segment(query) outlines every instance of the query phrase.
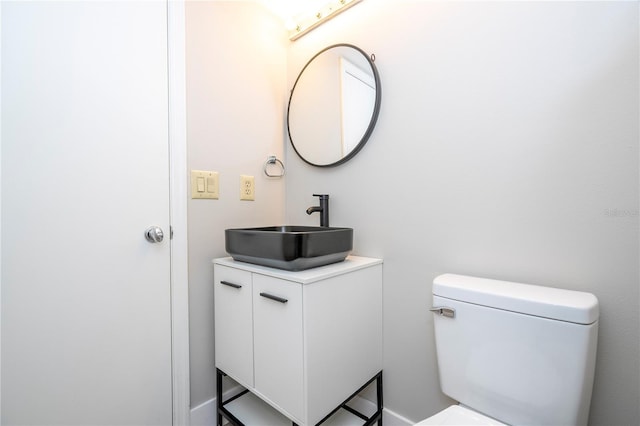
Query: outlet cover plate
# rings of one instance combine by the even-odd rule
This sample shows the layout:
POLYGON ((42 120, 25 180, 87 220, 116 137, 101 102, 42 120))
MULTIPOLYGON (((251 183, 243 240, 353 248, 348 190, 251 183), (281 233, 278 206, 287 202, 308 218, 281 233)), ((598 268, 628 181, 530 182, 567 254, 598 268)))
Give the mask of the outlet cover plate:
POLYGON ((255 200, 255 183, 254 176, 244 175, 240 175, 240 200, 253 201, 255 200))

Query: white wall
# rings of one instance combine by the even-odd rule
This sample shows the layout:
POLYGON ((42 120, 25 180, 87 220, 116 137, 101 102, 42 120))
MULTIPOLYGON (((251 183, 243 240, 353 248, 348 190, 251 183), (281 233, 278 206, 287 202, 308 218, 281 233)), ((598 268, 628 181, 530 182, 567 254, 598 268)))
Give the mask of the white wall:
POLYGON ((333 169, 317 169, 303 163, 287 144, 286 222, 317 225, 317 215, 309 217, 303 211, 315 202, 313 192, 331 195, 331 224, 355 228, 355 254, 384 258, 385 407, 415 420, 427 417, 451 402, 439 391, 430 306, 432 279, 440 273, 451 272, 587 291, 596 294, 601 304, 600 341, 590 424, 635 425, 640 417, 639 373, 638 124, 638 2, 431 2, 366 0, 290 45, 288 60, 288 88, 292 87, 299 70, 316 51, 336 42, 353 43, 376 56, 383 87, 381 117, 370 141, 352 161, 333 169))
POLYGON ((189 200, 189 263, 191 406, 195 407, 215 396, 213 300, 213 258, 227 256, 224 247, 224 228, 269 225, 283 223, 284 199, 284 179, 266 178, 262 167, 270 153, 283 158, 284 97, 286 81, 286 34, 281 22, 256 3, 227 1, 186 3, 188 169, 219 171, 220 175, 220 200, 189 200), (255 176, 256 198, 253 202, 239 200, 239 178, 241 174, 255 176))

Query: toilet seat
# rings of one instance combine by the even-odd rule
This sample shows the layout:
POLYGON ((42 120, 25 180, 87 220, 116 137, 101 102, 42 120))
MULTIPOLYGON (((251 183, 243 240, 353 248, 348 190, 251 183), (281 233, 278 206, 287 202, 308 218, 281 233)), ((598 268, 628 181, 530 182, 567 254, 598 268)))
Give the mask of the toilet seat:
POLYGON ((492 418, 485 416, 470 409, 459 405, 453 405, 416 424, 416 426, 423 426, 427 425, 438 426, 458 426, 462 425, 467 426, 484 426, 488 425, 499 426, 506 426, 506 425, 492 418))

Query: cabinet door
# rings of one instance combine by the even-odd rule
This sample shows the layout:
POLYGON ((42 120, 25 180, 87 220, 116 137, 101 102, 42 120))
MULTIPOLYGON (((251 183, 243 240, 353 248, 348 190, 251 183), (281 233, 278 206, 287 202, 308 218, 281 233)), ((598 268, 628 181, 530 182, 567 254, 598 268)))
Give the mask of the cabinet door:
POLYGON ((219 265, 215 265, 214 273, 215 283, 214 295, 215 317, 215 366, 246 387, 253 387, 253 351, 252 296, 252 276, 250 272, 240 270, 219 265))
POLYGON ((300 284, 261 275, 255 273, 253 277, 254 311, 254 346, 255 388, 257 392, 291 416, 297 418, 299 423, 303 416, 303 374, 302 285, 300 284))

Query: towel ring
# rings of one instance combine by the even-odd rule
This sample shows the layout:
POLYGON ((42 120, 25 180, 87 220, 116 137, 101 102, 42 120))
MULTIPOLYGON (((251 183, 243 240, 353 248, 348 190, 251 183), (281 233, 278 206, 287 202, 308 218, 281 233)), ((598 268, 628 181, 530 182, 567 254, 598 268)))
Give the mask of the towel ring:
POLYGON ((274 155, 271 156, 270 155, 264 165, 264 172, 266 176, 271 177, 281 177, 285 175, 285 167, 281 160, 280 160, 274 155), (273 174, 268 171, 270 165, 272 165, 275 164, 279 165, 280 170, 278 174, 273 174))

